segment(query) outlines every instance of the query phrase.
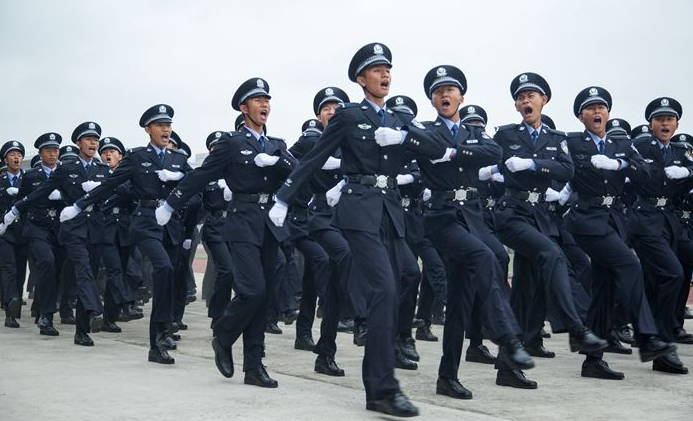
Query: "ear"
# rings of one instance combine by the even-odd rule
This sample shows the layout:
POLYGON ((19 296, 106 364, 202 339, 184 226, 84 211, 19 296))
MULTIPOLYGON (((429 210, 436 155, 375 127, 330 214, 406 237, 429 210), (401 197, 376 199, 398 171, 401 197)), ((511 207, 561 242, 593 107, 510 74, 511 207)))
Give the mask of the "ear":
POLYGON ((359 85, 363 88, 365 88, 366 84, 365 79, 361 74, 359 74, 356 80, 359 85))
POLYGON ((146 133, 149 135, 151 135, 151 129, 149 125, 147 125, 146 127, 145 125, 145 129, 144 127, 146 133))
POLYGON ((548 97, 545 95, 540 96, 542 97, 542 108, 548 101, 548 97))
POLYGON ((580 122, 584 124, 584 118, 582 112, 577 116, 577 117, 580 122))
POLYGON ((239 107, 242 114, 247 115, 249 112, 247 105, 245 103, 241 103, 239 107))

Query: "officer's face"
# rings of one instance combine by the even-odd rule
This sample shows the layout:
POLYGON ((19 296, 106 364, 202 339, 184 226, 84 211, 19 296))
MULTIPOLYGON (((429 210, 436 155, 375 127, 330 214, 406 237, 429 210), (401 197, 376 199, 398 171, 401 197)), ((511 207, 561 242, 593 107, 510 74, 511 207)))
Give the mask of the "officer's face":
POLYGON ((439 115, 445 118, 450 119, 454 122, 458 122, 459 118, 458 110, 464 99, 459 88, 456 86, 443 86, 434 90, 432 94, 431 103, 437 111, 439 115))
POLYGON ((241 112, 245 115, 246 125, 257 132, 263 132, 263 127, 266 123, 270 112, 270 101, 267 97, 259 96, 247 100, 240 106, 241 112))
POLYGON ((320 121, 325 128, 329 121, 335 113, 338 107, 339 107, 339 103, 335 102, 330 102, 323 105, 317 117, 320 121))
POLYGON ((45 166, 52 168, 56 165, 58 160, 59 154, 59 148, 55 147, 44 147, 39 150, 39 155, 42 162, 45 166))
POLYGON ((606 123, 609 118, 609 112, 606 106, 602 104, 593 104, 584 108, 578 118, 584 125, 587 130, 603 138, 606 132, 606 123))
POLYGON ((385 98, 388 94, 391 81, 390 71, 390 67, 384 64, 371 66, 362 71, 357 78, 357 82, 365 91, 367 99, 372 99, 370 98, 381 100, 385 98))
POLYGON ((537 128, 541 120, 541 115, 542 109, 548 100, 547 96, 535 91, 526 91, 518 93, 515 103, 516 110, 522 115, 524 122, 537 128))
POLYGON ((21 165, 23 157, 22 152, 15 150, 8 152, 5 156, 4 161, 7 165, 10 172, 15 173, 21 168, 21 165))
POLYGON ((650 122, 650 127, 652 130, 654 136, 659 140, 664 143, 668 143, 672 136, 673 136, 679 125, 678 119, 674 116, 670 115, 661 115, 653 118, 650 122))
POLYGON ((112 148, 107 148, 102 151, 101 155, 101 161, 108 164, 111 169, 116 168, 119 163, 122 159, 122 154, 116 150, 112 148))
POLYGON ((149 135, 151 143, 161 149, 166 148, 169 143, 170 136, 172 132, 171 123, 159 121, 160 122, 154 122, 145 127, 145 132, 149 135))
POLYGON ((97 153, 99 141, 98 137, 92 136, 85 136, 80 138, 76 143, 80 150, 80 154, 83 158, 90 159, 97 153))

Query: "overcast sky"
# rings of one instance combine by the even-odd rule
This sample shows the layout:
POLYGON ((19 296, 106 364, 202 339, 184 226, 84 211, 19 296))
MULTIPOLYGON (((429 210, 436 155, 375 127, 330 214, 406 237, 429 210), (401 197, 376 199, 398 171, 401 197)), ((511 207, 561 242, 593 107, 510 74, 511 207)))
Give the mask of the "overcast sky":
POLYGON ((435 117, 421 85, 426 71, 440 64, 452 64, 464 70, 469 86, 464 104, 481 104, 488 112, 490 126, 521 121, 509 93, 510 80, 521 72, 534 71, 547 78, 554 96, 544 110, 563 131, 583 129, 571 111, 576 92, 589 85, 604 86, 615 98, 611 116, 625 118, 633 126, 644 123, 644 107, 653 98, 666 95, 678 99, 685 109, 679 132, 693 132, 693 0, 473 1, 333 1, 117 0, 0 0, 0 142, 20 139, 31 152, 36 138, 49 130, 61 133, 66 144, 75 126, 90 119, 101 124, 104 136, 118 137, 128 148, 145 144, 147 139, 138 122, 143 110, 161 101, 175 108, 174 129, 191 146, 194 154, 205 152, 204 140, 211 131, 231 129, 237 113, 231 107, 231 98, 238 85, 250 77, 263 77, 270 85, 272 111, 268 123, 268 134, 285 138, 290 144, 299 136, 301 124, 312 115, 312 98, 319 89, 332 84, 345 89, 354 102, 363 99, 359 88, 347 78, 347 67, 354 52, 366 43, 377 41, 386 44, 393 51, 392 94, 410 95, 419 105, 419 121, 435 117))

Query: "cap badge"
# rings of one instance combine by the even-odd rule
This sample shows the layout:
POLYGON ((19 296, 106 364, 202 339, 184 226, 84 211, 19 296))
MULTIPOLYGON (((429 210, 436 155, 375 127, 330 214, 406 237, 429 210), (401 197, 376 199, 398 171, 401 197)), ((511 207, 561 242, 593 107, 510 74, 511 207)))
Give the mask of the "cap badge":
POLYGON ((404 104, 404 99, 401 97, 397 97, 395 101, 395 104, 399 106, 404 104))
POLYGON ((12 146, 17 147, 19 146, 19 143, 17 141, 13 141, 12 144, 12 146))
POLYGON ((474 114, 476 111, 474 107, 473 106, 469 106, 467 109, 467 113, 470 114, 474 114))
POLYGON ((589 91, 589 95, 592 97, 597 96, 599 93, 597 89, 595 88, 591 88, 589 91))
POLYGON ((67 146, 66 149, 67 152, 72 152, 72 148, 71 146, 67 146))
POLYGON ((257 87, 259 88, 263 88, 263 90, 265 85, 263 80, 261 79, 257 79, 257 87))
POLYGON ((316 125, 315 121, 313 120, 312 119, 309 123, 309 127, 315 127, 316 125))
POLYGON ((686 136, 684 135, 680 135, 679 137, 680 141, 684 141, 686 140, 686 136))
POLYGON ((221 136, 221 132, 216 132, 215 134, 215 138, 220 138, 221 136))
POLYGON ((165 106, 161 105, 159 108, 159 113, 162 114, 166 114, 167 112, 167 110, 165 106))
POLYGON ((326 96, 330 96, 334 95, 334 92, 332 88, 326 88, 325 90, 325 94, 326 96))
POLYGON ((526 74, 522 74, 521 76, 520 74, 519 81, 521 83, 526 83, 528 80, 528 76, 526 74))
POLYGON ((441 67, 439 67, 436 72, 436 75, 439 77, 443 77, 447 75, 447 72, 445 68, 441 67))
POLYGON ((669 105, 669 100, 665 98, 661 100, 661 106, 666 107, 670 106, 669 105))
POLYGON ((620 125, 619 121, 618 120, 614 120, 612 123, 612 126, 615 127, 619 127, 620 125))
POLYGON ((106 144, 111 143, 111 142, 110 138, 105 138, 104 140, 104 144, 105 142, 106 144))
POLYGON ((92 122, 91 121, 88 125, 88 128, 92 130, 96 129, 95 128, 95 124, 92 122))
POLYGON ((382 55, 384 52, 382 46, 378 44, 375 44, 373 48, 373 53, 376 55, 382 55))
POLYGON ((55 140, 56 139, 55 135, 51 133, 49 136, 50 141, 51 140, 55 140))

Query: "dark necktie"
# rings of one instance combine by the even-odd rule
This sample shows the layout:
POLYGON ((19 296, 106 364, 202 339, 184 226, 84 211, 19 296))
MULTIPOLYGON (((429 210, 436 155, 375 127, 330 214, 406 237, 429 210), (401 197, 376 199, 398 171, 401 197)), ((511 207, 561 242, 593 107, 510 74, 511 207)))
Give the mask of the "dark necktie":
POLYGON ((533 133, 532 131, 531 137, 533 142, 533 146, 536 147, 537 141, 539 136, 539 132, 538 131, 534 131, 533 133))
POLYGON ((165 156, 164 151, 160 151, 158 155, 160 159, 161 164, 165 163, 164 162, 164 158, 165 156))
POLYGON ((455 138, 459 128, 458 127, 456 124, 453 124, 450 129, 450 130, 452 134, 453 139, 455 138))
POLYGON ((16 182, 17 178, 16 176, 10 176, 10 185, 11 187, 15 187, 16 186, 16 182))
POLYGON ((85 172, 88 172, 90 167, 90 163, 86 163, 84 166, 85 172))
POLYGON ((261 135, 258 139, 258 140, 260 147, 263 152, 265 151, 266 143, 266 137, 263 135, 261 135))
POLYGON ((382 109, 381 108, 378 112, 378 114, 380 117, 381 121, 381 125, 384 125, 385 123, 385 111, 382 109))
POLYGON ((605 145, 603 140, 600 140, 598 144, 599 154, 604 155, 605 149, 605 145))
POLYGON ((666 146, 661 148, 662 160, 663 163, 666 163, 666 159, 668 147, 666 146))

